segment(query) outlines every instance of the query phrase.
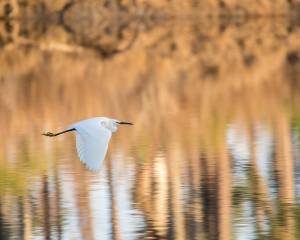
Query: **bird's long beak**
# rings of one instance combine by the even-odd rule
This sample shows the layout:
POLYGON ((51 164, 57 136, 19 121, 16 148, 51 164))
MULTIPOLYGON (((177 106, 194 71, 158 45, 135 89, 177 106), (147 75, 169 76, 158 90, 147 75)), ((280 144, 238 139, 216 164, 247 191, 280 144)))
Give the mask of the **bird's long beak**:
POLYGON ((133 123, 121 121, 122 122, 118 122, 118 124, 124 124, 131 125, 135 125, 133 123))

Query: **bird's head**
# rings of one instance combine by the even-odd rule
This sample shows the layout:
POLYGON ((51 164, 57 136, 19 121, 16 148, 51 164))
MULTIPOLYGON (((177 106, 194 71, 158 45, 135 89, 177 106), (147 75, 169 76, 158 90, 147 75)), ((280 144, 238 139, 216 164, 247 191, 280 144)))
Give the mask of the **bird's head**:
POLYGON ((103 126, 112 132, 116 132, 118 130, 118 126, 121 125, 133 125, 133 123, 122 121, 119 120, 106 118, 101 121, 102 126, 103 126))

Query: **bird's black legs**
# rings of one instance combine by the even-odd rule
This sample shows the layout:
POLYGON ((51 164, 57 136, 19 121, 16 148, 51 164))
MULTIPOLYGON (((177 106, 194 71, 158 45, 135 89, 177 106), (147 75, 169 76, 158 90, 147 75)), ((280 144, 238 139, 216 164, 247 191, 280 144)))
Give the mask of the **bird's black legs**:
POLYGON ((66 130, 61 132, 55 133, 50 132, 44 133, 42 135, 50 137, 54 137, 64 133, 66 133, 71 131, 75 131, 77 129, 73 128, 72 129, 66 130))

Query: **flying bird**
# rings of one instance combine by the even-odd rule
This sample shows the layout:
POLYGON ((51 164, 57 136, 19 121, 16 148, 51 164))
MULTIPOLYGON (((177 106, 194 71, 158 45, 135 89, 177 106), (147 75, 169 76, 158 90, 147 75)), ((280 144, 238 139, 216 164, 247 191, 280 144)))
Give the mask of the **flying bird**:
POLYGON ((121 121, 105 117, 94 117, 96 118, 87 119, 73 124, 68 127, 62 132, 55 133, 49 132, 41 134, 50 137, 54 137, 68 132, 75 131, 76 133, 76 147, 79 158, 85 165, 88 169, 92 171, 96 171, 100 169, 102 161, 104 160, 107 152, 108 146, 112 133, 117 131, 119 125, 124 124, 133 125, 133 123, 121 121))

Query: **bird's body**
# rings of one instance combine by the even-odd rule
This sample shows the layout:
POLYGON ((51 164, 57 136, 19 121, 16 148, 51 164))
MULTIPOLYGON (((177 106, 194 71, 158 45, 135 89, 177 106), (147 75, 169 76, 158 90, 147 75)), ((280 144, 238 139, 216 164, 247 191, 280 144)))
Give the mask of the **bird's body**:
POLYGON ((80 159, 86 166, 89 170, 94 171, 99 170, 104 159, 108 148, 108 144, 111 137, 112 133, 117 131, 118 125, 123 124, 127 124, 132 125, 132 123, 124 122, 118 120, 105 117, 97 117, 85 120, 73 124, 68 127, 63 131, 55 134, 50 132, 42 135, 53 137, 67 132, 76 131, 76 146, 78 155, 80 159))

